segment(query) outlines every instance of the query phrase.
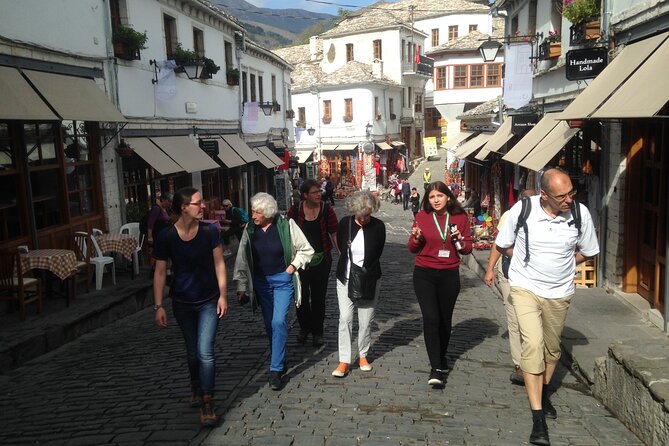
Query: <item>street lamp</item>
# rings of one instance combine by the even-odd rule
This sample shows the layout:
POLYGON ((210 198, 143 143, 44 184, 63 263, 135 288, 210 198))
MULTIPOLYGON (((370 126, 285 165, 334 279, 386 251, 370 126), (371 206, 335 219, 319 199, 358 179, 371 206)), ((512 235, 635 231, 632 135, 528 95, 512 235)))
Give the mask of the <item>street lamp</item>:
POLYGON ((499 50, 502 46, 501 42, 491 40, 491 37, 487 37, 489 38, 481 44, 478 49, 484 62, 493 62, 497 55, 499 50))
POLYGON ((311 127, 307 129, 307 134, 308 132, 309 136, 313 136, 315 133, 315 129, 312 127, 311 127))
POLYGON ((270 116, 274 108, 274 104, 271 102, 263 102, 259 104, 259 106, 262 110, 265 116, 270 116))

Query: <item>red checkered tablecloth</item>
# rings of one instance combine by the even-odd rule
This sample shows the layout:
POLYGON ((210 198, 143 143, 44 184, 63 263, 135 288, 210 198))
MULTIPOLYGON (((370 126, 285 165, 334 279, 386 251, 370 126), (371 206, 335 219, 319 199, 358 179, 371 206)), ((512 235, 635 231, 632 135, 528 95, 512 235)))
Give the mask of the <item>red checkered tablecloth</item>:
POLYGON ((64 280, 76 270, 77 266, 77 259, 74 251, 63 249, 37 249, 21 255, 21 266, 23 272, 34 269, 44 269, 51 272, 62 280, 64 280))
POLYGON ((96 237, 96 239, 103 253, 112 252, 118 252, 125 258, 130 261, 132 261, 133 254, 138 246, 138 241, 135 236, 128 234, 103 234, 96 237))

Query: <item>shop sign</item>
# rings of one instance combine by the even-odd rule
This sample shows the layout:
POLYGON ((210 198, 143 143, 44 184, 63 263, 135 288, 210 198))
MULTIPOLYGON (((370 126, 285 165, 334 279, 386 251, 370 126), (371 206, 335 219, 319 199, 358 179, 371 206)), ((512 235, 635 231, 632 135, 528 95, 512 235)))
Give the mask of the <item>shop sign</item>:
POLYGON ((566 55, 566 78, 571 81, 589 79, 595 78, 598 74, 602 72, 607 65, 608 61, 607 49, 603 47, 581 49, 568 51, 566 55))
POLYGON ((211 156, 216 156, 219 154, 219 150, 218 141, 213 139, 199 139, 199 147, 206 153, 211 156))
POLYGON ((511 130, 513 135, 524 135, 536 125, 539 119, 538 115, 531 113, 533 114, 526 114, 512 115, 512 128, 511 130))

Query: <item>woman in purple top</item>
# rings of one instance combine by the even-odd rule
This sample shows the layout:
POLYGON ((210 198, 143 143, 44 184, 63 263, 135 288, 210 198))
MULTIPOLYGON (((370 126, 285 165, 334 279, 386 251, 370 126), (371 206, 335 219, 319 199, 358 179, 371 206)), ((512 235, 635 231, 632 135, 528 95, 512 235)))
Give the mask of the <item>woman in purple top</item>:
POLYGON ((155 202, 149 213, 147 224, 147 241, 150 247, 153 245, 154 239, 162 229, 169 225, 170 219, 168 212, 168 210, 172 204, 168 196, 162 195, 159 199, 159 204, 155 202))
POLYGON ((173 226, 160 232, 152 253, 156 261, 153 289, 154 299, 155 321, 162 328, 167 327, 167 316, 163 303, 167 260, 171 258, 173 275, 169 292, 172 302, 173 313, 185 340, 192 391, 191 407, 201 406, 200 421, 203 426, 215 426, 219 419, 215 412, 213 402, 215 371, 215 360, 214 345, 218 322, 228 312, 226 277, 226 269, 218 232, 213 225, 200 222, 205 208, 201 193, 194 188, 187 187, 176 191, 171 208, 178 219, 173 226))

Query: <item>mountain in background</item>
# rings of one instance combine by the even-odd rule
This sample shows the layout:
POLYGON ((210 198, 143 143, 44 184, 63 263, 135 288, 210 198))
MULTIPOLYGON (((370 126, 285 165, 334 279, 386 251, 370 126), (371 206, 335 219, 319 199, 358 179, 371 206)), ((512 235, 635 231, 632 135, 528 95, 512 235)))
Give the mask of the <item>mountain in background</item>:
POLYGON ((329 14, 317 13, 299 9, 279 9, 259 8, 243 0, 210 0, 215 4, 238 19, 244 26, 250 39, 268 48, 276 48, 290 45, 307 29, 320 22, 326 21, 330 22, 338 17, 329 14))

